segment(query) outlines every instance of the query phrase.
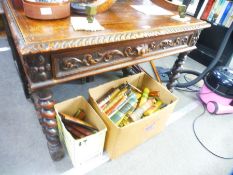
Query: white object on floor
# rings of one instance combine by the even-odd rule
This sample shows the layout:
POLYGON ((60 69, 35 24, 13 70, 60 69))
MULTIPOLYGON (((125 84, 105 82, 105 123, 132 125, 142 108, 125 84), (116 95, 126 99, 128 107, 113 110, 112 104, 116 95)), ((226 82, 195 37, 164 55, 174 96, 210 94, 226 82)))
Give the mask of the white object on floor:
POLYGON ((71 169, 63 173, 62 175, 83 175, 91 171, 101 165, 109 161, 110 159, 106 152, 104 152, 102 156, 92 159, 86 163, 81 166, 78 166, 71 169))
POLYGON ((180 18, 180 16, 178 15, 174 15, 176 16, 172 16, 171 19, 183 22, 187 22, 191 20, 191 17, 187 16, 183 17, 185 18, 180 18))
POLYGON ((104 27, 100 25, 98 21, 94 18, 93 23, 88 23, 87 18, 85 17, 71 17, 71 23, 75 31, 76 30, 92 31, 99 31, 104 30, 104 27))
POLYGON ((147 15, 154 15, 158 16, 165 15, 173 15, 173 13, 172 12, 158 6, 154 4, 149 4, 151 5, 131 5, 131 7, 138 11, 147 15))
POLYGON ((1 47, 0 50, 0 52, 2 52, 10 50, 10 47, 1 47))

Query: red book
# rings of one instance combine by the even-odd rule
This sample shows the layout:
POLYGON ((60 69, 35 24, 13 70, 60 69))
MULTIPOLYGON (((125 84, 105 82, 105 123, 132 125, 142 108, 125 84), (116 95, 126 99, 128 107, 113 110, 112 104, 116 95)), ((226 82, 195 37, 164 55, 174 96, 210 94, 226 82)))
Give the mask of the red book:
POLYGON ((215 1, 216 0, 209 0, 203 13, 201 17, 201 19, 206 20, 207 20, 209 14, 215 1))

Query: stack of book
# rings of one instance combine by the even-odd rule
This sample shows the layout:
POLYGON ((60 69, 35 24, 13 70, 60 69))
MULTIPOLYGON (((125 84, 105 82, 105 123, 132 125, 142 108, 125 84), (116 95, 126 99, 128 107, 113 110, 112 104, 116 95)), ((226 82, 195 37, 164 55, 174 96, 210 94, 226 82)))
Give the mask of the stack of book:
POLYGON ((202 5, 198 13, 197 18, 200 19, 205 20, 217 25, 221 25, 229 28, 233 20, 233 1, 223 0, 204 0, 202 5))

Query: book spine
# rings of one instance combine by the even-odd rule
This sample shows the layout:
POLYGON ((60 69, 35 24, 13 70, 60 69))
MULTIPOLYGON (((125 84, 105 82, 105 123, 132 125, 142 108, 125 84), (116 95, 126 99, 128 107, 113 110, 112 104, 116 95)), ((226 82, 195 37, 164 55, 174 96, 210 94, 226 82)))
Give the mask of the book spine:
POLYGON ((214 3, 214 0, 209 0, 203 13, 201 17, 201 19, 206 20, 207 20, 209 14, 212 7, 214 3))
POLYGON ((205 0, 198 14, 197 19, 200 19, 205 9, 208 2, 208 0, 205 0))
POLYGON ((212 21, 212 19, 219 4, 221 0, 216 0, 211 9, 207 19, 208 21, 212 21))
MULTIPOLYGON (((188 14, 192 16, 195 16, 195 14, 198 8, 199 3, 202 3, 198 0, 194 0, 193 2, 192 0, 188 7, 186 11, 187 13, 188 14)), ((183 2, 184 4, 184 1, 183 2)))
POLYGON ((233 6, 232 4, 231 8, 228 13, 223 23, 223 26, 226 26, 227 22, 231 19, 230 18, 233 14, 232 15, 233 11, 233 6))
POLYGON ((221 11, 221 10, 223 7, 226 1, 227 0, 221 0, 216 8, 215 13, 214 12, 212 19, 211 17, 211 22, 215 23, 221 11))
POLYGON ((223 23, 227 15, 227 14, 229 11, 232 5, 232 2, 228 2, 228 4, 220 20, 219 24, 222 25, 223 25, 223 23))
POLYGON ((229 18, 229 20, 228 20, 226 25, 225 26, 229 28, 233 21, 233 13, 229 18))
POLYGON ((221 18, 228 4, 228 1, 225 1, 221 9, 217 18, 215 22, 217 24, 219 24, 221 18))
POLYGON ((205 1, 206 0, 199 0, 199 1, 195 10, 194 17, 198 18, 197 17, 201 9, 202 8, 205 1))

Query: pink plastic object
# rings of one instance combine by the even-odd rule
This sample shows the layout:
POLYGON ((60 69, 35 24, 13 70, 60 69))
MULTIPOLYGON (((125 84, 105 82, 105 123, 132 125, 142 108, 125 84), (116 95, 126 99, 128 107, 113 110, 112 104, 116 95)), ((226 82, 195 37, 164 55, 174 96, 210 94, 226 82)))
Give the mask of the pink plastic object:
POLYGON ((233 108, 232 103, 233 105, 233 99, 227 98, 219 95, 215 93, 211 90, 205 85, 204 84, 199 93, 199 95, 201 99, 207 106, 207 108, 208 112, 216 114, 222 114, 233 113, 233 108))

